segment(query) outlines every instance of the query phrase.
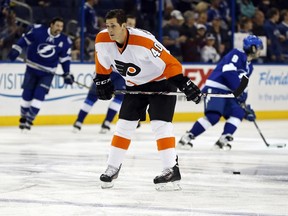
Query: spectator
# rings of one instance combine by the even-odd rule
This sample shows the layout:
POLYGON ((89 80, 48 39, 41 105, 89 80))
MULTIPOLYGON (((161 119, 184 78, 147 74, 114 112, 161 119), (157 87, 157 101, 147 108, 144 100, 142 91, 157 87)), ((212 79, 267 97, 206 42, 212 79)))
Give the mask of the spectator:
POLYGON ((210 33, 206 35, 205 40, 206 43, 202 48, 200 52, 201 52, 201 61, 207 63, 215 63, 219 61, 220 57, 220 56, 217 52, 217 51, 214 46, 215 42, 215 38, 213 34, 210 33))
MULTIPOLYGON (((80 55, 81 51, 80 46, 81 48, 81 38, 77 36, 73 42, 73 44, 71 54, 71 60, 74 61, 79 61, 80 59, 80 55)), ((84 42, 84 61, 92 61, 94 57, 94 50, 89 48, 90 42, 88 38, 86 38, 84 42)))
POLYGON ((257 35, 258 36, 265 36, 266 34, 265 35, 264 25, 265 17, 263 12, 259 10, 256 10, 256 11, 252 20, 253 22, 253 26, 252 30, 253 34, 257 35))
POLYGON ((197 24, 197 31, 196 35, 194 39, 189 41, 189 47, 191 51, 190 53, 189 60, 192 62, 200 62, 201 60, 201 49, 205 44, 205 40, 204 42, 205 36, 205 34, 207 29, 205 25, 201 24, 197 24))
POLYGON ((222 56, 226 55, 231 48, 231 40, 229 36, 229 34, 230 32, 223 28, 221 24, 221 17, 217 15, 215 15, 212 20, 211 22, 211 26, 208 26, 208 32, 213 34, 215 38, 215 42, 214 46, 219 54, 222 56))
POLYGON ((202 24, 206 26, 208 21, 208 16, 206 11, 199 13, 199 15, 197 21, 198 24, 202 24))
MULTIPOLYGON (((276 7, 277 7, 276 2, 273 1, 275 0, 269 1, 271 0, 261 0, 261 2, 257 4, 259 5, 257 6, 259 10, 260 10, 265 14, 265 18, 269 18, 267 16, 270 9, 276 7)), ((288 0, 284 0, 286 1, 288 0)))
POLYGON ((252 20, 249 18, 244 16, 240 18, 239 23, 239 28, 238 32, 250 34, 252 34, 253 24, 252 20))
POLYGON ((256 9, 256 8, 251 0, 241 0, 239 4, 240 12, 240 16, 244 16, 250 18, 252 18, 254 16, 256 9))
POLYGON ((186 40, 186 36, 182 35, 181 37, 180 34, 180 27, 184 21, 184 17, 182 16, 181 12, 177 10, 173 10, 170 15, 170 18, 168 23, 164 26, 163 31, 163 44, 170 52, 175 58, 181 62, 183 59, 181 51, 181 43, 184 43, 186 40))
POLYGON ((282 22, 278 25, 278 28, 280 32, 280 34, 284 36, 280 42, 281 43, 282 53, 284 58, 284 62, 287 63, 288 63, 288 10, 286 9, 285 9, 281 11, 281 18, 282 22))
MULTIPOLYGON (((231 20, 230 10, 230 6, 227 1, 228 0, 221 0, 220 4, 219 5, 218 9, 220 13, 221 18, 227 26, 221 26, 224 28, 229 29, 231 26, 231 22, 232 18, 231 20)), ((229 1, 230 3, 232 2, 230 1, 229 1)))
POLYGON ((267 18, 264 24, 264 29, 266 33, 266 35, 268 39, 267 45, 268 55, 268 60, 272 62, 282 62, 283 58, 281 51, 280 39, 281 40, 285 39, 286 38, 282 35, 281 34, 277 27, 277 23, 279 20, 279 10, 276 8, 271 8, 268 13, 267 15, 268 19, 267 18))
POLYGON ((0 7, 0 29, 4 26, 6 17, 9 13, 10 7, 10 0, 1 0, 0 7))
POLYGON ((209 7, 207 12, 208 18, 208 20, 206 21, 211 22, 213 18, 215 15, 220 16, 220 12, 218 8, 219 8, 220 2, 222 0, 211 0, 211 2, 210 7, 209 7))
POLYGON ((136 26, 136 16, 132 15, 133 14, 128 14, 127 17, 127 23, 126 21, 127 27, 135 28, 136 26))
POLYGON ((187 10, 184 14, 184 18, 185 20, 181 27, 180 31, 180 35, 183 36, 187 37, 186 38, 185 42, 181 43, 181 48, 183 60, 184 62, 188 62, 193 61, 191 54, 193 51, 193 47, 189 44, 193 43, 194 38, 196 37, 197 31, 195 20, 195 16, 194 12, 187 10))
MULTIPOLYGON (((84 14, 85 24, 84 31, 85 37, 87 37, 92 41, 94 41, 95 38, 97 33, 99 32, 97 16, 96 17, 96 13, 93 7, 98 3, 98 0, 86 0, 85 4, 84 5, 84 14)), ((81 23, 80 21, 79 23, 81 23)))
POLYGON ((4 20, 4 25, 2 29, 1 27, 0 34, 0 48, 1 50, 0 59, 5 59, 13 44, 16 39, 20 38, 24 30, 22 26, 18 25, 16 21, 16 15, 14 11, 12 10, 7 10, 8 12, 4 20))
POLYGON ((137 7, 137 20, 139 21, 138 23, 140 28, 144 29, 154 34, 156 31, 156 24, 157 20, 155 14, 157 14, 157 0, 138 0, 139 3, 137 7))

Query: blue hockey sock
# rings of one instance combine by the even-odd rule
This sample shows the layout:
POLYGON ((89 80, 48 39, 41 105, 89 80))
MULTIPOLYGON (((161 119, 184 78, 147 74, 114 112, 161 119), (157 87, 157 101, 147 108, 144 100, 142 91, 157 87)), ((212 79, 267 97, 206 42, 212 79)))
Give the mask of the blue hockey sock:
POLYGON ((112 122, 114 118, 117 113, 118 112, 112 109, 110 107, 107 112, 106 117, 104 121, 107 121, 112 122))
POLYGON ((88 112, 85 112, 85 111, 81 109, 79 112, 78 116, 76 121, 79 122, 83 123, 84 120, 88 114, 88 112))

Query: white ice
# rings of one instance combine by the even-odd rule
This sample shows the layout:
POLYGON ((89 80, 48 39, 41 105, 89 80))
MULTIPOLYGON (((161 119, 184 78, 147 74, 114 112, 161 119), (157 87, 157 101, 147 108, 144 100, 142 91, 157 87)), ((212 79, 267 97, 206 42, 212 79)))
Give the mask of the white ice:
MULTIPOLYGON (((160 192, 155 190, 152 179, 161 172, 161 164, 152 132, 149 124, 143 124, 137 131, 128 151, 119 176, 112 189, 101 190, 99 176, 105 171, 112 133, 99 135, 100 125, 83 125, 82 131, 77 134, 72 133, 72 126, 34 126, 29 133, 24 134, 16 127, 0 127, 0 216, 62 216, 143 215, 163 216, 170 215, 200 215, 243 215, 258 215, 271 216, 288 215, 288 148, 268 148, 251 122, 244 121, 235 134, 231 152, 212 151, 211 148, 222 132, 223 121, 195 139, 193 150, 177 150, 179 157, 179 164, 182 176, 181 191, 160 192), (236 170, 240 175, 233 174, 236 170)), ((273 144, 281 143, 288 144, 288 121, 257 121, 260 128, 268 143, 273 144)), ((175 123, 174 131, 178 142, 182 134, 192 127, 192 123, 175 123)))

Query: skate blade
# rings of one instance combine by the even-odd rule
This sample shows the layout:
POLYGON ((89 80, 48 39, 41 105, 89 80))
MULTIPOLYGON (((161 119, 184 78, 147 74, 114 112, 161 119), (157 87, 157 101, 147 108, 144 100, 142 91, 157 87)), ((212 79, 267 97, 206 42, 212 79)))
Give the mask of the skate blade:
POLYGON ((230 151, 232 147, 230 144, 226 144, 228 145, 223 146, 223 150, 226 151, 230 151))
POLYGON ((72 133, 79 133, 81 131, 77 128, 73 128, 72 131, 72 133))
POLYGON ((182 188, 180 184, 180 181, 173 181, 175 182, 162 183, 156 184, 155 189, 158 191, 177 191, 182 190, 182 188))
POLYGON ((211 150, 218 151, 230 151, 232 147, 230 144, 228 144, 226 145, 221 148, 217 145, 214 145, 211 150))
POLYGON ((114 185, 114 183, 112 182, 102 182, 101 187, 103 189, 108 189, 113 187, 114 185))
POLYGON ((26 134, 30 131, 25 128, 21 129, 20 129, 22 134, 26 134))
POLYGON ((101 131, 100 129, 99 134, 107 134, 109 131, 110 130, 101 128, 101 131))
POLYGON ((178 142, 177 149, 184 150, 191 150, 193 147, 191 145, 185 144, 184 145, 179 143, 178 142))

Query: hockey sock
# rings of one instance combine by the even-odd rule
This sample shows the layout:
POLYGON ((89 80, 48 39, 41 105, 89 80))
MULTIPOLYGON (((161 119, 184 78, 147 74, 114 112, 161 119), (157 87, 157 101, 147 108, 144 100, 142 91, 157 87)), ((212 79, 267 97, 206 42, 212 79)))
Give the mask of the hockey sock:
POLYGON ((231 134, 233 135, 236 130, 238 126, 241 122, 241 120, 235 117, 230 117, 226 122, 224 126, 224 130, 222 134, 231 134))
POLYGON ((94 103, 90 104, 92 103, 87 103, 87 101, 85 101, 81 109, 78 114, 76 122, 81 122, 82 124, 84 120, 92 108, 92 107, 94 103))
POLYGON ((31 106, 27 115, 27 121, 30 121, 32 123, 37 115, 41 107, 43 101, 37 99, 33 99, 31 103, 31 106))
POLYGON ((112 122, 114 118, 117 113, 118 112, 114 110, 109 108, 107 112, 106 117, 104 121, 107 122, 105 121, 112 122))
POLYGON ((195 123, 190 131, 194 136, 195 137, 196 137, 201 134, 205 131, 210 127, 211 127, 211 123, 207 120, 208 119, 204 117, 199 119, 195 122, 195 123))
POLYGON ((115 95, 115 97, 111 102, 109 105, 105 120, 103 121, 107 121, 112 122, 115 116, 120 109, 122 101, 123 100, 119 100, 115 95))
POLYGON ((170 168, 174 166, 176 162, 176 153, 175 148, 167 148, 169 149, 160 150, 159 152, 162 163, 162 165, 163 169, 170 168))
POLYGON ((31 105, 31 101, 29 101, 22 99, 21 105, 20 108, 21 115, 22 117, 26 117, 26 116, 29 111, 30 105, 31 105))

